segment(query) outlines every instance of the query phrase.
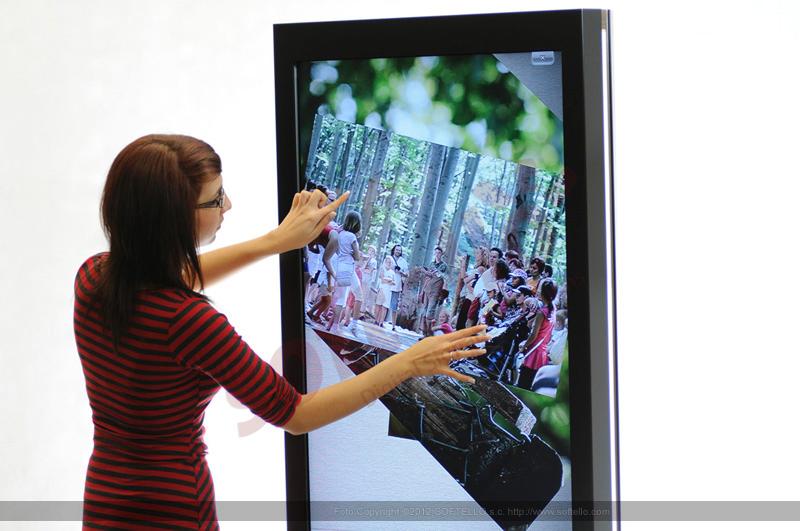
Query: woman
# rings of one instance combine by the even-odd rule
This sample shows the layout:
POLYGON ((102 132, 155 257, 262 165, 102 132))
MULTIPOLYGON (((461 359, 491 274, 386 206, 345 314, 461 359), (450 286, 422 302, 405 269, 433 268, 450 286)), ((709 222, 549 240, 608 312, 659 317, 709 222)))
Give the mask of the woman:
POLYGON ((491 268, 485 271, 478 280, 473 288, 474 298, 467 315, 467 324, 479 322, 483 313, 482 306, 485 305, 489 297, 487 293, 491 291, 496 296, 499 291, 499 287, 503 285, 509 276, 509 268, 507 264, 504 260, 496 257, 502 256, 499 249, 493 248, 490 252, 490 264, 493 264, 491 268))
POLYGON ((328 205, 321 191, 296 193, 289 213, 276 229, 260 237, 198 256, 196 247, 212 242, 232 204, 223 190, 220 159, 208 144, 187 136, 151 135, 138 139, 122 150, 111 166, 103 193, 101 211, 110 251, 92 256, 81 266, 75 280, 74 330, 94 423, 94 447, 87 469, 84 499, 84 527, 218 529, 211 476, 206 462, 203 426, 204 409, 221 386, 261 418, 294 434, 304 433, 351 414, 411 376, 445 374, 465 382, 470 378, 449 369, 450 360, 482 354, 483 350, 463 350, 483 338, 477 328, 443 337, 426 339, 354 378, 303 396, 250 349, 226 319, 201 292, 204 287, 258 259, 299 248, 316 239, 347 195, 328 205))
POLYGON ((392 289, 395 283, 396 277, 394 267, 394 263, 391 256, 387 255, 379 272, 379 277, 380 289, 376 299, 376 308, 375 325, 382 326, 385 321, 388 314, 392 296, 392 289))
POLYGON ((542 275, 545 266, 544 261, 540 258, 536 257, 531 260, 528 272, 528 277, 526 281, 527 284, 533 293, 537 293, 539 288, 540 281, 544 278, 542 275))
POLYGON ((453 331, 452 325, 450 323, 450 314, 446 309, 442 309, 439 314, 438 321, 436 326, 432 328, 432 335, 439 335, 452 333, 453 331))
POLYGON ((375 314, 374 304, 378 289, 377 280, 377 272, 378 268, 377 255, 377 248, 373 245, 369 245, 367 255, 364 259, 361 267, 362 273, 362 289, 364 296, 364 302, 362 308, 363 315, 368 315, 374 318, 375 314))
MULTIPOLYGON (((312 307, 306 313, 310 320, 321 323, 324 315, 327 313, 332 302, 332 297, 335 287, 336 276, 335 261, 338 249, 338 238, 339 228, 334 221, 327 224, 316 238, 309 244, 309 248, 316 252, 322 252, 320 260, 322 264, 317 280, 319 297, 312 307)), ((329 190, 326 203, 331 205, 336 199, 332 191, 329 190)))
POLYGON ((536 372, 543 366, 548 364, 547 347, 551 338, 553 327, 552 319, 554 310, 553 300, 556 296, 556 287, 552 279, 542 279, 540 283, 540 290, 536 296, 538 300, 533 308, 534 312, 529 318, 530 335, 520 350, 524 355, 520 371, 518 386, 524 389, 530 389, 536 372))
POLYGON ((479 266, 474 269, 466 273, 460 295, 462 300, 458 310, 458 314, 456 324, 456 329, 460 330, 467 327, 468 321, 468 312, 475 298, 474 287, 478 279, 483 274, 485 270, 484 266, 479 266))
POLYGON ((475 268, 483 266, 484 270, 490 267, 489 260, 489 251, 487 247, 479 246, 475 251, 475 268))
POLYGON ((339 326, 343 308, 347 300, 347 296, 351 291, 355 297, 355 301, 352 313, 356 320, 360 315, 360 308, 363 298, 360 280, 356 274, 355 264, 362 259, 357 238, 361 230, 361 215, 357 212, 351 211, 346 214, 343 225, 338 237, 338 244, 336 274, 337 281, 333 295, 334 314, 332 319, 327 326, 328 330, 337 331, 339 326))

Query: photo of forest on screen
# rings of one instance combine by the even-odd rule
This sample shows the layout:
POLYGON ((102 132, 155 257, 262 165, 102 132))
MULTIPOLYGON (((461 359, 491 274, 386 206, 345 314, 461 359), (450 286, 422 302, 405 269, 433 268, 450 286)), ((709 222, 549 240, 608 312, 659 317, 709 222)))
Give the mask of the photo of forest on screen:
MULTIPOLYGON (((304 250, 306 334, 315 372, 326 366, 329 375, 363 372, 430 335, 444 334, 476 324, 487 324, 486 354, 451 362, 451 369, 476 378, 474 384, 441 377, 411 378, 379 399, 390 412, 387 436, 418 441, 471 497, 487 510, 506 504, 527 509, 570 499, 570 441, 566 232, 561 70, 559 53, 531 52, 489 55, 312 62, 298 66, 299 144, 304 188, 322 190, 331 201, 346 191, 351 193, 323 234, 304 250)), ((494 518, 502 529, 525 528, 536 516, 523 522, 494 518)))
POLYGON ((361 237, 365 247, 375 245, 379 255, 391 241, 403 243, 410 264, 428 264, 437 245, 444 249, 445 262, 457 269, 456 256, 473 255, 477 247, 515 248, 526 265, 532 257, 540 257, 553 268, 553 277, 561 284, 565 278, 566 259, 563 173, 564 169, 562 121, 493 55, 460 57, 427 57, 310 63, 299 69, 299 83, 309 89, 299 91, 300 115, 301 164, 306 179, 339 191, 350 190, 352 195, 339 214, 339 222, 350 208, 360 211, 365 222, 361 237), (420 218, 430 213, 432 218, 420 224, 420 218))

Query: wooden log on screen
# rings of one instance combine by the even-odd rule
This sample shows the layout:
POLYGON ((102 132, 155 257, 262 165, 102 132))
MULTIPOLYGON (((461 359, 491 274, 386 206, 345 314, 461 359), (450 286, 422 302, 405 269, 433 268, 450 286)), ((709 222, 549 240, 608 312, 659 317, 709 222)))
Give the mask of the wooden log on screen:
POLYGON ((410 269, 399 298, 397 325, 408 330, 418 331, 418 322, 421 311, 421 306, 418 302, 418 298, 424 279, 424 271, 422 267, 417 266, 410 269))
POLYGON ((460 295, 463 287, 466 274, 470 259, 469 255, 463 255, 460 261, 460 265, 458 270, 458 274, 455 291, 452 297, 453 304, 450 312, 451 316, 456 316, 459 308, 461 299, 460 295))

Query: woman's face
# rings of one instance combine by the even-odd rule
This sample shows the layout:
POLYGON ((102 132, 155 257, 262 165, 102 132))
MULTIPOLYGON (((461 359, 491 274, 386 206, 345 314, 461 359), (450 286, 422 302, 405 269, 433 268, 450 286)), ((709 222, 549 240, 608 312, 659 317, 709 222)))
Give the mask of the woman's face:
POLYGON ((393 264, 393 263, 392 259, 388 256, 387 256, 384 261, 384 267, 387 269, 391 269, 393 264))
MULTIPOLYGON (((196 208, 196 221, 198 242, 198 246, 206 245, 213 242, 220 227, 223 221, 224 215, 232 206, 228 196, 224 193, 224 202, 222 207, 202 208, 196 208)), ((220 174, 213 179, 203 184, 198 200, 198 204, 200 204, 212 201, 220 196, 222 189, 222 178, 220 174)))

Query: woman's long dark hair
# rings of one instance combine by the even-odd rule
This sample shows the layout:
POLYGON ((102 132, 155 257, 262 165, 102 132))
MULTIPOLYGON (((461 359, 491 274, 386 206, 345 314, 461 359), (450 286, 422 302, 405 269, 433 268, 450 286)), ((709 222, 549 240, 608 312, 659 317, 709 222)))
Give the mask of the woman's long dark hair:
POLYGON ((102 266, 101 278, 95 293, 104 320, 113 337, 116 347, 133 314, 136 290, 151 288, 175 288, 192 291, 195 286, 203 287, 203 279, 196 250, 197 240, 195 209, 203 183, 221 174, 221 159, 208 144, 192 137, 179 135, 148 135, 134 141, 122 150, 111 165, 103 192, 101 204, 102 223, 110 248, 109 256, 102 266))
POLYGON ((553 301, 557 294, 557 288, 555 284, 551 279, 547 278, 542 281, 540 287, 542 297, 547 306, 549 311, 552 312, 554 309, 553 301))

